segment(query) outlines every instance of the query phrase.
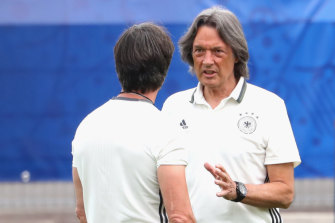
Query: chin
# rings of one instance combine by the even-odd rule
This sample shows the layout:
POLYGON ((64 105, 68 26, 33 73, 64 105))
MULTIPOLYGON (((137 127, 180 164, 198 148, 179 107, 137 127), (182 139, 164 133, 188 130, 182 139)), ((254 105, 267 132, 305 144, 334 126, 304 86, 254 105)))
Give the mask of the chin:
POLYGON ((216 81, 212 78, 204 78, 200 81, 203 86, 210 87, 215 87, 217 85, 217 81, 216 81))

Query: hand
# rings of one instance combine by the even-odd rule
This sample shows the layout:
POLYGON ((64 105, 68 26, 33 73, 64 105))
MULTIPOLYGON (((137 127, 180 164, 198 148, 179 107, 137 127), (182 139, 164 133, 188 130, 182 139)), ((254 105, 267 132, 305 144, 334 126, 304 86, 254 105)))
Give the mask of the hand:
POLYGON ((86 215, 84 209, 80 208, 76 208, 76 213, 78 220, 79 218, 80 223, 87 223, 86 215))
POLYGON ((215 179, 215 184, 216 184, 220 187, 221 191, 216 193, 216 196, 225 198, 225 199, 229 200, 233 200, 237 198, 236 189, 236 183, 232 180, 227 172, 222 165, 219 164, 215 165, 215 168, 211 165, 209 163, 205 163, 204 166, 208 172, 209 171, 212 174, 215 179))
POLYGON ((87 223, 86 217, 82 217, 78 220, 80 220, 80 223, 87 223))

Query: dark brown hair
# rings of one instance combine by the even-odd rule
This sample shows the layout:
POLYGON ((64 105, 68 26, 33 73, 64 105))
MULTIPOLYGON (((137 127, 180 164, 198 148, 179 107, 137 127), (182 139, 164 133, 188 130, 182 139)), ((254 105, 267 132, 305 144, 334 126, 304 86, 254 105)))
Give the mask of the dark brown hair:
POLYGON ((174 50, 174 45, 166 30, 161 26, 148 22, 134 25, 126 30, 121 36, 114 47, 114 53, 117 75, 124 91, 139 91, 143 93, 159 89, 162 85, 165 79, 172 57, 174 50))

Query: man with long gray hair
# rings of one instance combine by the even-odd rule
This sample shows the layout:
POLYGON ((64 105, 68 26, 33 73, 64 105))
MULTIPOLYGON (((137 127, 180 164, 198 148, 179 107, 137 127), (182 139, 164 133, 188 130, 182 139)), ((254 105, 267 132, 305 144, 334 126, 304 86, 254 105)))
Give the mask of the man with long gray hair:
POLYGON ((201 12, 195 19, 184 36, 180 39, 179 44, 182 59, 190 66, 190 71, 195 74, 199 82, 197 87, 171 95, 163 105, 163 111, 176 118, 175 124, 181 127, 186 133, 185 139, 190 151, 189 164, 186 170, 186 175, 192 206, 197 222, 205 223, 240 222, 254 223, 267 222, 281 222, 279 208, 288 208, 293 201, 294 193, 294 169, 301 161, 285 106, 284 101, 275 94, 246 82, 249 75, 247 63, 249 58, 247 43, 240 23, 235 15, 231 11, 218 7, 212 7, 201 12))

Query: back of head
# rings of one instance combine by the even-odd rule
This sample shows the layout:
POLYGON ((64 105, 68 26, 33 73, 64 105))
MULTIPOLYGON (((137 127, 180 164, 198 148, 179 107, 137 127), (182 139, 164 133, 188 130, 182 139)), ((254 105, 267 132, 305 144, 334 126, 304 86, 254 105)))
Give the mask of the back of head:
POLYGON ((114 53, 117 75, 124 91, 138 91, 142 93, 145 93, 149 91, 155 91, 161 87, 165 79, 172 57, 174 50, 173 42, 163 27, 152 23, 140 23, 142 24, 134 25, 129 28, 121 35, 114 48, 114 53))
POLYGON ((180 38, 179 45, 182 59, 190 65, 191 71, 193 71, 193 67, 194 63, 192 55, 193 45, 194 40, 198 31, 199 27, 206 25, 215 28, 223 41, 231 47, 233 51, 234 55, 238 61, 235 65, 234 70, 235 76, 238 80, 242 76, 248 79, 249 75, 247 64, 249 57, 248 49, 246 40, 240 23, 236 16, 230 11, 222 8, 218 6, 214 6, 214 7, 204 10, 198 14, 189 28, 185 35, 180 38))

